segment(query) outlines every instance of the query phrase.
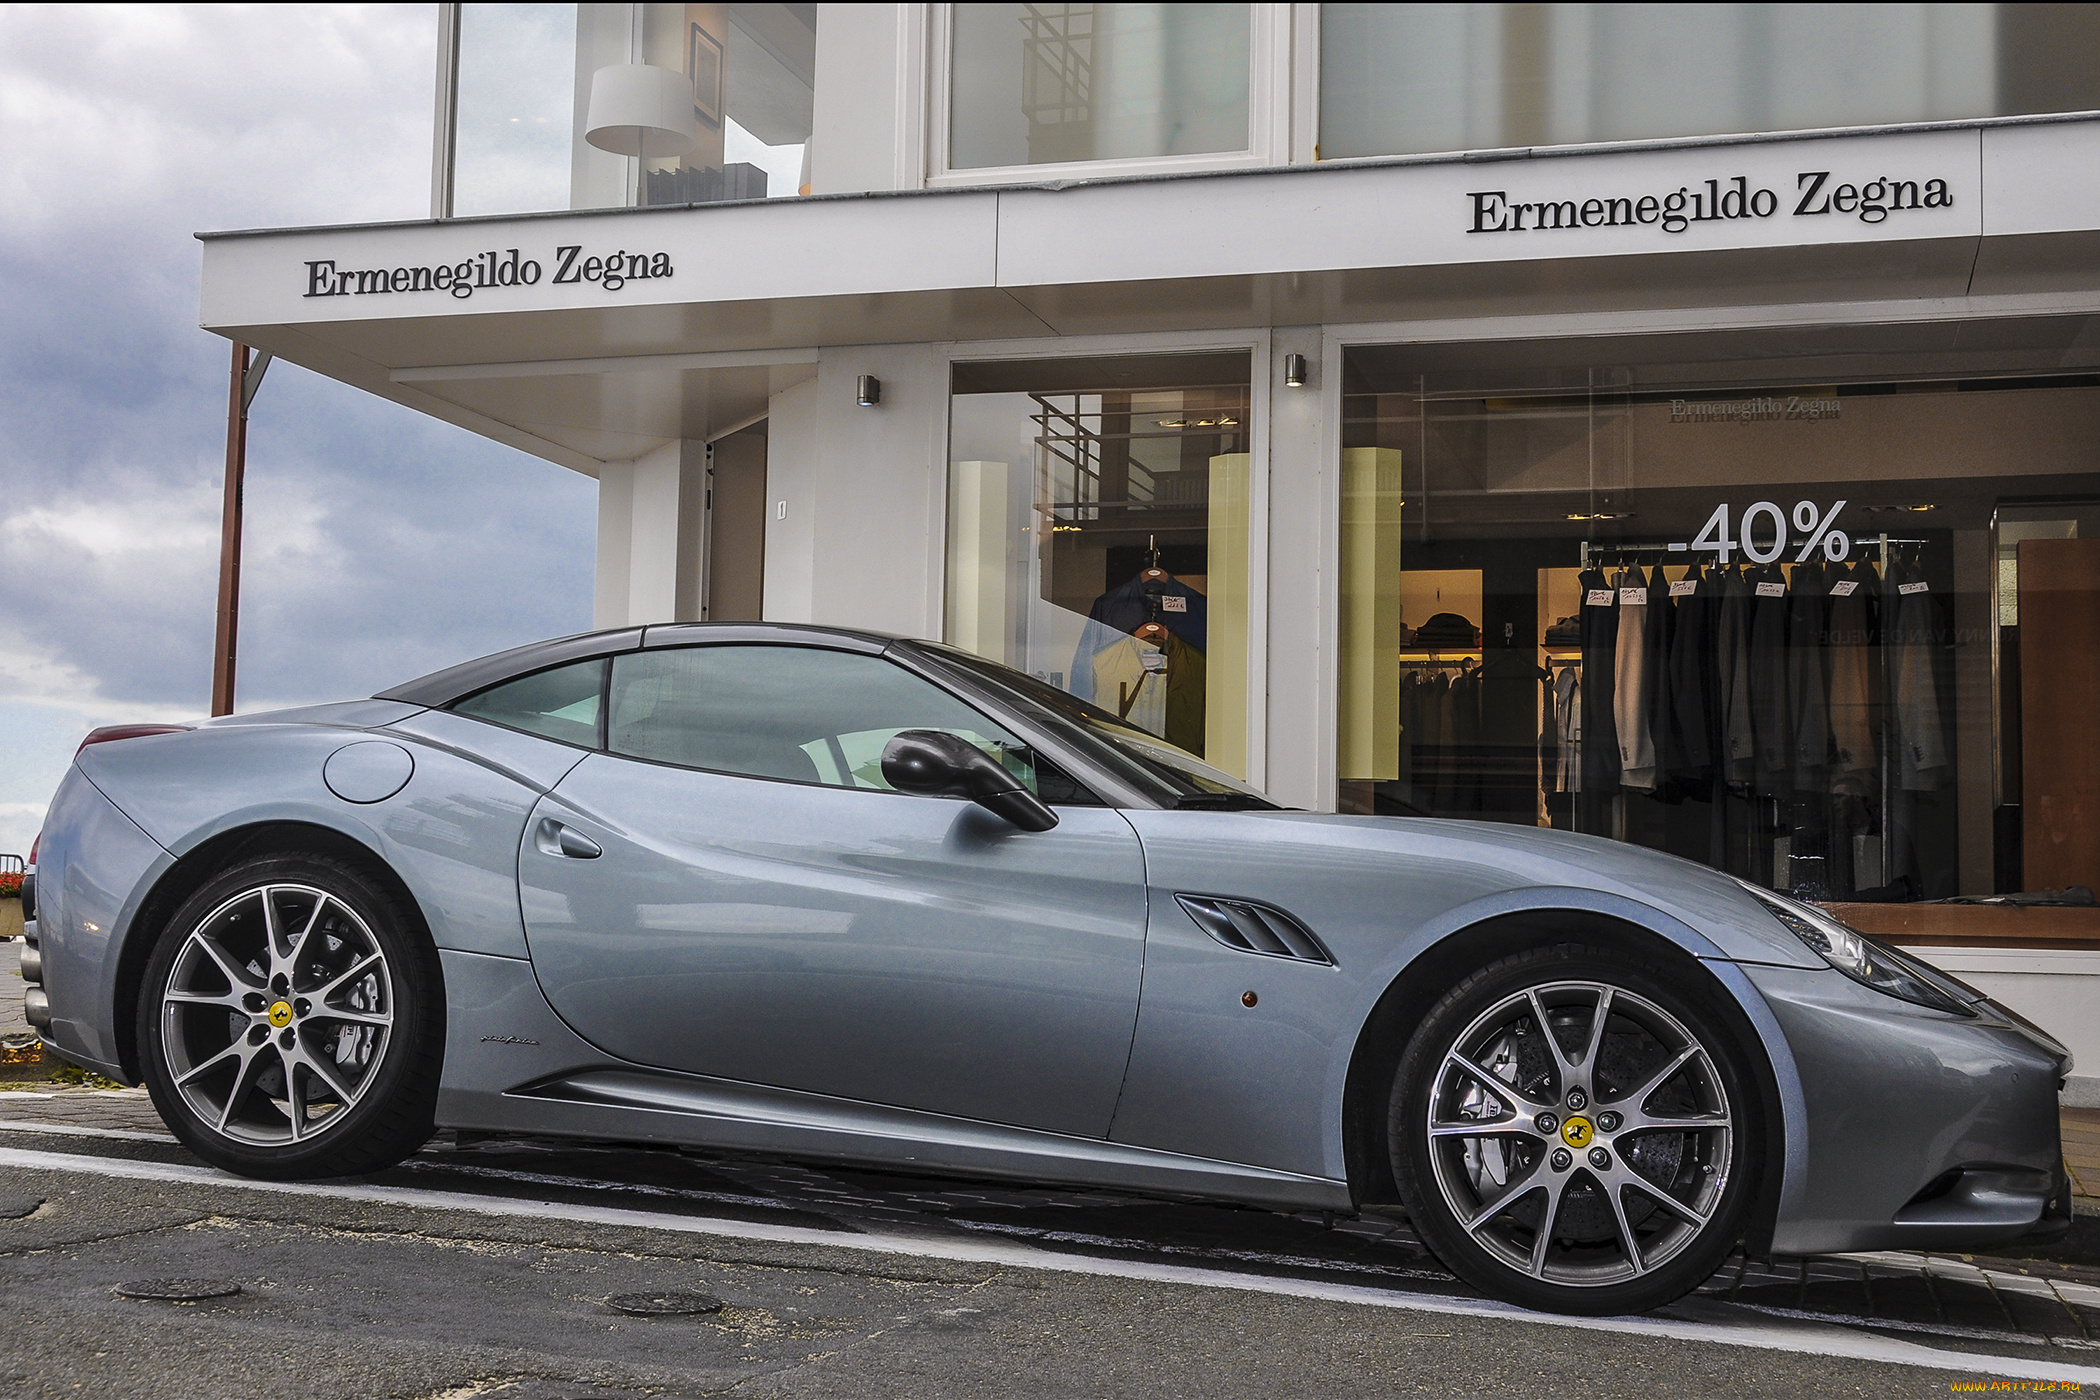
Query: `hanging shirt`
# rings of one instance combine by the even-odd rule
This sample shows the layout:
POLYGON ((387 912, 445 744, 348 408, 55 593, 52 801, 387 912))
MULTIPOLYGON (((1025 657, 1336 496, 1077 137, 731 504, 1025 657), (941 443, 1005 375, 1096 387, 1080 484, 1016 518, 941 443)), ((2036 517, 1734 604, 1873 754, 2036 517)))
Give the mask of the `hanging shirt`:
POLYGON ((1648 663, 1648 588, 1638 569, 1623 573, 1617 592, 1618 611, 1612 703, 1623 787, 1631 790, 1652 791, 1656 783, 1656 759, 1650 710, 1651 672, 1648 663))
POLYGON ((1096 702, 1122 717, 1126 722, 1162 738, 1166 738, 1168 676, 1166 655, 1159 646, 1127 636, 1094 654, 1093 683, 1101 698, 1096 702))

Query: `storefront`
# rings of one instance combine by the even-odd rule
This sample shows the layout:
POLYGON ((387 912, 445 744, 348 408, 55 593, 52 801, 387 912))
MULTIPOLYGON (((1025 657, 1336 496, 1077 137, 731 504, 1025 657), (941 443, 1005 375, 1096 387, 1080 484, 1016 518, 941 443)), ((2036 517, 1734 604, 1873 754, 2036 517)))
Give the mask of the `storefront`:
MULTIPOLYGON (((2017 18, 1997 18, 1997 106, 1945 94, 1875 109, 1899 125, 1733 137, 1741 112, 1687 118, 1607 111, 1631 49, 1587 61, 1588 107, 1524 114, 1522 12, 1580 7, 1446 7, 1502 14, 1500 127, 1428 134, 1433 63, 1393 90, 1364 85, 1349 53, 1390 43, 1377 6, 1188 6, 1186 43, 1253 75, 1241 96, 1185 83, 1183 125, 1078 123, 1034 88, 875 82, 840 56, 889 46, 922 75, 1013 40, 1031 55, 1076 39, 985 17, 1014 7, 581 6, 573 46, 575 135, 533 206, 461 166, 479 139, 463 125, 440 153, 441 215, 471 189, 482 217, 207 238, 206 327, 598 477, 600 626, 678 618, 816 620, 940 638, 1039 675, 1302 807, 1546 826, 1645 845, 1830 902, 2020 1006, 2100 1065, 2100 909, 2074 887, 2100 888, 2100 762, 2083 729, 2100 689, 2100 160, 2100 118, 2016 95, 2017 18), (617 126, 586 74, 624 55, 707 78, 718 146, 653 157, 649 126, 617 126), (783 188, 792 163, 815 197, 740 201, 783 188), (1019 100, 1027 140, 995 118, 1019 100), (2048 903, 1977 902, 2055 890, 2048 903)), ((1969 38, 1925 27, 1932 73, 1956 73, 1969 38)), ((459 50, 459 121, 487 74, 459 50)))

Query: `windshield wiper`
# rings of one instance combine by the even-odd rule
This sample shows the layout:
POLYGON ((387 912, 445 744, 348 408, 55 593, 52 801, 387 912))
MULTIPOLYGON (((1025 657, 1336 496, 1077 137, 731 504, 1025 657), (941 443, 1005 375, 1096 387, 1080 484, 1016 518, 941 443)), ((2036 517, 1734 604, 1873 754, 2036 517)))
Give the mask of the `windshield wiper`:
POLYGON ((1277 805, 1253 794, 1233 792, 1187 794, 1177 799, 1174 805, 1175 810, 1210 810, 1225 811, 1248 810, 1281 810, 1277 805))

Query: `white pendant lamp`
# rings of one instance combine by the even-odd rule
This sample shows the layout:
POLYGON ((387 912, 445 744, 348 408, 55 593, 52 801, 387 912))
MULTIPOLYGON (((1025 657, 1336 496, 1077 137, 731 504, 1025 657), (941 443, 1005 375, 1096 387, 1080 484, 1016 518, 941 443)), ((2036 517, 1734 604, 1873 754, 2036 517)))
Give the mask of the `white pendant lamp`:
POLYGON ((620 64, 599 68, 593 75, 587 112, 586 140, 594 147, 619 155, 654 158, 684 155, 698 145, 692 84, 684 74, 659 66, 644 64, 620 64))

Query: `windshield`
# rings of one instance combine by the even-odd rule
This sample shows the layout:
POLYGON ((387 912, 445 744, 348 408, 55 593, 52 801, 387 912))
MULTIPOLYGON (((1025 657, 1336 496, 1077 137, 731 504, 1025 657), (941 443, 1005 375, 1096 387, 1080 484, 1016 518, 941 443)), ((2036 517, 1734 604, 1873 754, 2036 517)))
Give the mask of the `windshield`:
POLYGON ((1243 810, 1276 807, 1255 789, 1180 748, 1042 680, 944 644, 915 641, 909 645, 934 659, 967 671, 977 681, 997 687, 1005 699, 1168 807, 1243 810))

